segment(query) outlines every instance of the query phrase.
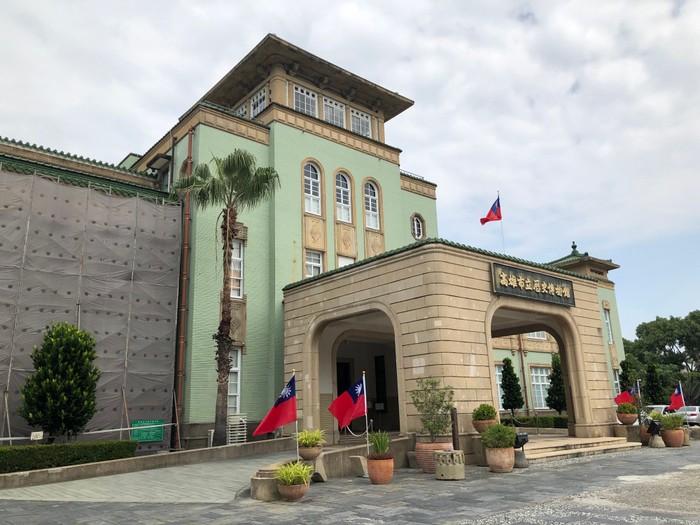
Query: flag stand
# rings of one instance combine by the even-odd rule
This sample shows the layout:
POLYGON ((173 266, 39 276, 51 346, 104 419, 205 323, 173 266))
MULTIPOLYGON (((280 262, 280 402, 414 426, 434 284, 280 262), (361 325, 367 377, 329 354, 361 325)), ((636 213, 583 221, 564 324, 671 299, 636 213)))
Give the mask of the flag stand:
POLYGON ((369 454, 369 434, 368 436, 369 430, 368 421, 367 406, 366 383, 365 374, 364 370, 362 374, 363 388, 363 392, 365 393, 364 398, 364 407, 366 427, 365 431, 366 439, 367 454, 369 454))

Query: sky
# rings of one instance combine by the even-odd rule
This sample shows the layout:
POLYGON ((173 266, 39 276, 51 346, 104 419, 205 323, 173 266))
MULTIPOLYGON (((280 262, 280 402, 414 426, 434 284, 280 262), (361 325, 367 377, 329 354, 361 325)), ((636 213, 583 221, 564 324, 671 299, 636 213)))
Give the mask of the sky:
POLYGON ((118 164, 129 152, 144 153, 207 91, 269 33, 416 102, 413 107, 386 123, 386 143, 401 149, 401 168, 437 183, 439 232, 441 238, 537 262, 547 262, 569 254, 574 240, 580 251, 622 266, 609 274, 615 284, 623 338, 634 339, 636 326, 659 317, 684 316, 700 307, 700 176, 700 0, 447 1, 443 0, 326 1, 154 0, 3 0, 0 12, 0 136, 118 164), (503 221, 479 225, 500 191, 503 221))

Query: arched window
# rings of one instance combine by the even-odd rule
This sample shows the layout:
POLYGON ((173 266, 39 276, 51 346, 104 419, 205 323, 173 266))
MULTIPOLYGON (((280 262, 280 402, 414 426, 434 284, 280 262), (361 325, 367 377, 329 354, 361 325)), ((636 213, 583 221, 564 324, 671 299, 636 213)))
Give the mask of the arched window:
POLYGON ((336 176, 336 210, 337 220, 350 223, 352 222, 351 201, 351 195, 349 179, 344 173, 338 173, 336 176))
POLYGON ((380 229, 379 208, 378 189, 372 182, 366 182, 364 188, 364 199, 366 223, 366 227, 374 229, 380 229))
POLYGON ((307 163, 304 167, 304 181, 305 203, 305 212, 321 216, 321 196, 320 177, 318 168, 311 163, 307 163))
POLYGON ((424 222, 421 216, 415 213, 411 218, 411 230, 412 236, 416 239, 423 239, 425 236, 425 227, 424 222))

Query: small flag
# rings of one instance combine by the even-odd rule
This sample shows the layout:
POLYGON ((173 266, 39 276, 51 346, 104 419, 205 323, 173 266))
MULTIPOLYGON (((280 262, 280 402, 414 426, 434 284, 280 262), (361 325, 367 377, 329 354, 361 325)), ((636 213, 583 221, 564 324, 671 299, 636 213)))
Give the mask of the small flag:
POLYGON ((344 392, 333 401, 328 409, 334 417, 338 420, 338 424, 341 429, 347 427, 353 419, 366 415, 364 376, 364 377, 344 392))
POLYGON ((619 405, 619 404, 624 402, 631 403, 635 402, 634 396, 639 393, 637 386, 637 382, 635 382, 634 386, 631 388, 622 392, 614 398, 615 403, 619 405))
POLYGON ((500 202, 500 195, 493 204, 486 216, 480 219, 481 225, 483 225, 487 222, 493 221, 497 221, 502 219, 500 202))
POLYGON ((675 389, 670 398, 670 403, 666 410, 676 410, 681 407, 685 406, 683 393, 682 388, 680 382, 679 382, 675 389))
POLYGON ((273 406, 261 422, 254 432, 253 436, 272 432, 279 427, 292 422, 296 421, 297 417, 295 375, 294 373, 291 378, 280 394, 273 406))

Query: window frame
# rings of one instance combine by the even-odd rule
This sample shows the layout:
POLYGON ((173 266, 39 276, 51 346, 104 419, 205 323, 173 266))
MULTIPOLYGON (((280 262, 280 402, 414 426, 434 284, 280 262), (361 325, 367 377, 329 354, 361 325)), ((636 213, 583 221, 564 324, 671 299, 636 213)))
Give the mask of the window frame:
POLYGON ((498 399, 498 410, 503 410, 503 402, 502 398, 503 394, 501 383, 502 382, 503 364, 496 364, 495 369, 498 399))
POLYGON ((420 240, 426 238, 425 223, 424 219, 420 214, 414 213, 411 218, 411 234, 415 240, 420 240), (418 228, 415 226, 418 225, 418 228))
POLYGON ((244 296, 244 270, 245 245, 242 240, 234 239, 231 251, 230 285, 230 297, 233 299, 242 299, 244 296), (236 255, 236 247, 239 247, 239 256, 236 255), (240 283, 238 287, 233 287, 236 281, 240 283), (235 275, 235 270, 239 270, 239 276, 235 275), (235 268, 236 262, 239 262, 239 268, 235 268), (237 291, 237 296, 233 293, 237 291))
POLYGON ((372 139, 372 135, 371 116, 368 114, 354 108, 350 108, 350 118, 351 122, 350 129, 353 133, 372 139), (363 129, 366 123, 366 131, 363 129))
POLYGON ((252 96, 250 100, 251 112, 251 118, 254 118, 267 108, 267 91, 265 86, 252 96))
POLYGON ((529 339, 540 340, 547 340, 547 332, 542 330, 538 331, 532 332, 527 333, 526 337, 529 339))
POLYGON ((617 369, 613 369, 613 381, 614 391, 615 395, 619 395, 621 392, 620 379, 619 374, 619 370, 617 369))
POLYGON ((551 373, 551 368, 544 366, 534 365, 530 367, 530 384, 534 409, 539 410, 548 409, 546 399, 550 385, 549 377, 551 373), (540 400, 542 404, 538 404, 540 400))
POLYGON ((343 128, 345 128, 345 104, 328 97, 324 96, 322 97, 323 109, 323 120, 333 125, 343 128))
POLYGON ((320 168, 312 162, 305 162, 303 168, 304 199, 304 211, 309 214, 319 216, 323 216, 322 195, 322 177, 320 168), (310 175, 315 174, 317 178, 315 179, 310 175), (316 189, 317 195, 313 194, 316 189))
POLYGON ((374 230, 381 231, 380 202, 380 192, 378 184, 371 180, 367 180, 363 185, 364 204, 365 224, 366 228, 374 230), (373 188, 375 195, 368 195, 367 190, 368 188, 373 188), (372 203, 374 203, 376 210, 372 210, 371 207, 372 203))
POLYGON ((314 277, 323 273, 323 252, 315 250, 306 250, 305 255, 305 278, 314 277), (310 261, 310 256, 318 256, 318 260, 310 261), (311 273, 308 268, 314 268, 318 271, 311 270, 311 273))
POLYGON ((337 264, 337 268, 341 268, 355 263, 356 262, 357 262, 356 258, 340 255, 338 255, 337 258, 338 259, 337 264), (345 264, 341 264, 342 261, 345 264))
POLYGON ((294 110, 299 112, 316 118, 318 114, 318 97, 316 92, 294 83, 294 110))
POLYGON ((231 359, 231 365, 229 371, 227 387, 227 415, 231 415, 240 414, 241 384, 241 372, 242 346, 233 346, 230 351, 231 359), (232 394, 232 384, 236 385, 232 394), (235 401, 232 406, 231 400, 233 397, 235 401), (236 380, 232 382, 232 377, 235 377, 236 380))
POLYGON ((348 174, 343 171, 339 171, 335 177, 335 192, 336 214, 336 221, 352 224, 353 223, 352 216, 352 183, 348 174), (346 188, 342 188, 338 183, 341 178, 347 186, 346 188), (347 201, 346 203, 342 202, 342 197, 345 196, 347 201))
POLYGON ((604 322, 607 334, 607 340, 608 344, 613 344, 614 342, 611 317, 610 310, 606 308, 603 309, 604 317, 604 322))

